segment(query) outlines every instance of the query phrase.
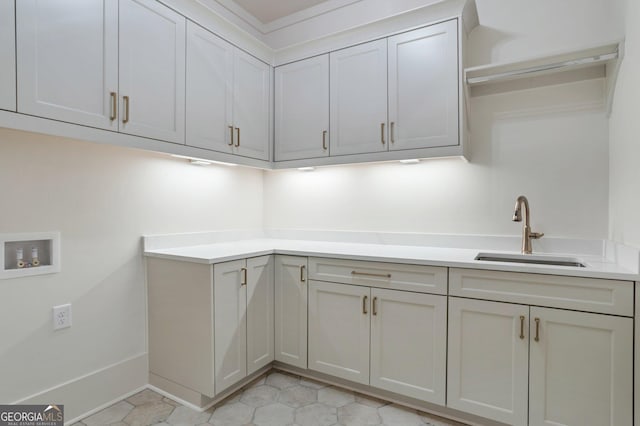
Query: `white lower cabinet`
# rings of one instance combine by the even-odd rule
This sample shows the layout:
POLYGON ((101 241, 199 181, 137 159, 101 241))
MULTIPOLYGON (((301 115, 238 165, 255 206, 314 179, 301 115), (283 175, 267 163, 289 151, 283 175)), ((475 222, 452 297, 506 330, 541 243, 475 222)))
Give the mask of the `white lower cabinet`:
POLYGON ((468 299, 449 298, 449 329, 447 406, 456 409, 512 425, 527 425, 528 341, 528 326, 529 310, 528 306, 468 299))
POLYGON ((247 297, 246 301, 247 309, 247 374, 251 374, 271 363, 274 359, 274 283, 273 276, 274 272, 272 255, 247 259, 247 272, 246 287, 247 297))
POLYGON ((307 257, 276 255, 275 263, 275 360, 286 364, 305 369, 307 368, 307 337, 308 287, 306 275, 307 257))
POLYGON ((272 302, 273 288, 273 277, 272 260, 269 255, 250 259, 227 262, 214 265, 213 277, 214 283, 214 308, 215 390, 217 394, 273 361, 273 306, 272 302))
POLYGON ((447 406, 512 425, 549 426, 553 425, 608 426, 632 425, 633 320, 629 318, 513 304, 456 298, 452 297, 449 302, 449 337, 447 406))
POLYGON ((529 386, 529 426, 577 425, 584 426, 621 426, 633 424, 633 320, 628 318, 544 308, 531 307, 529 386))
POLYGON ((371 312, 370 385, 382 389, 441 405, 445 404, 446 370, 446 322, 447 298, 443 296, 373 288, 371 292, 372 301, 371 312))
POLYGON ((362 384, 369 384, 370 288, 366 287, 324 282, 310 281, 309 286, 309 369, 313 370, 362 384))
POLYGON ((445 404, 446 368, 446 297, 442 296, 327 282, 310 281, 309 302, 309 369, 344 379, 441 405, 445 404))
POLYGON ((247 375, 247 359, 246 355, 247 341, 246 314, 246 269, 244 260, 239 260, 214 265, 214 312, 215 384, 216 394, 242 379, 247 375))
POLYGON ((147 260, 148 303, 149 319, 149 369, 152 376, 175 384, 186 390, 186 395, 192 395, 194 391, 209 398, 213 398, 251 374, 270 364, 274 359, 273 323, 274 305, 273 256, 262 256, 209 265, 182 261, 151 258, 147 260))

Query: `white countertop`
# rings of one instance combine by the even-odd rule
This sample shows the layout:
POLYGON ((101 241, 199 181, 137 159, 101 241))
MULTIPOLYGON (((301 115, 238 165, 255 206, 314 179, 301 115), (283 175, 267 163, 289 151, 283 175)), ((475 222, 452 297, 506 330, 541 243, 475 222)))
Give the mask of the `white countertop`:
POLYGON ((479 252, 489 252, 493 251, 463 248, 423 247, 425 246, 303 240, 291 239, 258 238, 254 239, 242 239, 237 241, 183 246, 171 248, 148 249, 144 251, 145 256, 206 264, 210 264, 270 254, 278 254, 335 258, 345 258, 359 260, 413 264, 533 273, 622 280, 633 281, 640 280, 638 273, 626 268, 615 262, 599 256, 576 255, 587 267, 575 267, 478 261, 473 260, 479 252))

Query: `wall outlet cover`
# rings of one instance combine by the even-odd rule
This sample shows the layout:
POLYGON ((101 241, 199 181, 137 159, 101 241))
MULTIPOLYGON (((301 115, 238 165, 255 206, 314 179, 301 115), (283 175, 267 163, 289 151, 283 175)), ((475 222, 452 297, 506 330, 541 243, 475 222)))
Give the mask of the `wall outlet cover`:
POLYGON ((72 311, 71 304, 64 304, 66 305, 53 306, 53 329, 56 330, 71 327, 72 323, 72 311))

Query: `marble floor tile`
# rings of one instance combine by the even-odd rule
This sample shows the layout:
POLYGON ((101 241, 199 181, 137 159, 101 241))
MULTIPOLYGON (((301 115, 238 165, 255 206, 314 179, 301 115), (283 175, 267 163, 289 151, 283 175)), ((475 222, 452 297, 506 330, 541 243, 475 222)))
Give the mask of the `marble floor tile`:
POLYGON ((279 392, 278 402, 293 408, 298 408, 313 403, 317 401, 318 391, 308 387, 299 385, 287 388, 279 392))
POLYGON ((134 407, 133 405, 125 401, 121 401, 105 409, 82 420, 83 423, 88 426, 99 426, 110 425, 119 422, 125 418, 134 407))
POLYGON ((334 387, 329 387, 318 390, 318 401, 329 406, 336 407, 340 407, 346 405, 350 403, 355 402, 355 396, 353 392, 341 389, 334 387))
POLYGON ((241 389, 205 412, 198 412, 182 405, 149 389, 144 390, 78 422, 74 426, 240 426, 434 426, 464 426, 462 424, 361 394, 282 372, 273 370, 241 389))
POLYGON ((256 409, 253 421, 257 426, 281 426, 290 425, 294 419, 294 409, 285 405, 278 403, 270 404, 256 409))

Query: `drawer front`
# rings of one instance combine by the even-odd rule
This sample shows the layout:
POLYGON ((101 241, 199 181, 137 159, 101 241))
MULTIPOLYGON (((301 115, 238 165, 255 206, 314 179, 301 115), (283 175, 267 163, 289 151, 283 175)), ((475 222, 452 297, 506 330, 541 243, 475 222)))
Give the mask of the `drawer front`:
POLYGON ((337 259, 315 258, 309 258, 309 278, 313 280, 342 283, 348 284, 435 294, 447 295, 447 268, 415 265, 337 259))
POLYGON ((624 281, 519 273, 451 268, 449 272, 449 287, 450 295, 464 297, 534 305, 609 314, 628 316, 633 316, 633 282, 624 281))

